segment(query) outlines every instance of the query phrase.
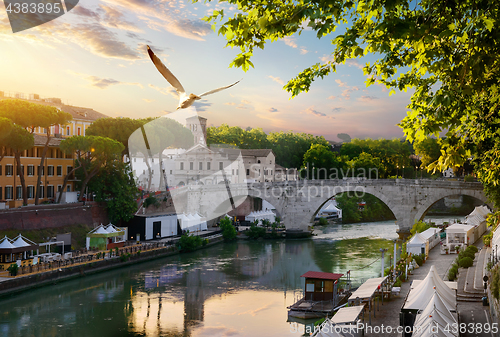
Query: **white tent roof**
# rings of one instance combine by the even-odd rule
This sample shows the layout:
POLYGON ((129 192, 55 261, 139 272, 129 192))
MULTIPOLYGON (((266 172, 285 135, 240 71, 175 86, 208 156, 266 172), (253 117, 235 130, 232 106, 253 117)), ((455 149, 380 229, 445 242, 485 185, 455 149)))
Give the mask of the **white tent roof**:
POLYGON ((95 230, 91 231, 92 234, 109 234, 109 232, 105 229, 104 229, 103 225, 98 226, 95 230))
POLYGON ((421 245, 426 243, 427 240, 419 233, 416 233, 414 237, 407 243, 407 246, 421 245))
POLYGON ((109 233, 113 233, 118 231, 112 226, 114 225, 110 225, 104 229, 109 233))
POLYGON ((477 227, 478 226, 482 223, 486 221, 484 217, 478 214, 477 214, 467 217, 466 222, 469 225, 477 227))
POLYGON ((10 241, 10 240, 6 235, 4 238, 0 240, 0 248, 3 249, 9 249, 16 248, 10 241))
POLYGON ((464 233, 474 228, 473 226, 461 224, 454 224, 448 227, 447 227, 445 231, 451 233, 464 233))
POLYGON ((331 320, 327 317, 325 320, 313 334, 312 337, 344 337, 334 329, 332 329, 333 324, 331 320))
POLYGON ((442 299, 448 310, 456 311, 456 295, 444 282, 439 276, 434 266, 431 266, 430 270, 426 277, 414 288, 410 290, 405 303, 403 309, 416 309, 421 310, 426 307, 435 290, 442 299))
POLYGON ((372 297, 375 292, 376 291, 377 291, 379 285, 383 284, 387 278, 387 276, 385 277, 373 278, 369 279, 358 288, 349 298, 349 300, 353 300, 357 298, 361 299, 368 298, 372 297))
POLYGON ((440 229, 438 228, 430 228, 420 233, 419 234, 426 240, 433 236, 437 233, 439 233, 440 229))
POLYGON ((344 307, 338 310, 336 314, 332 317, 331 321, 335 324, 339 324, 354 323, 358 318, 364 307, 364 305, 358 305, 360 306, 344 307))
POLYGON ((32 245, 30 244, 23 240, 24 239, 20 236, 19 236, 11 243, 16 247, 27 247, 32 245))
POLYGON ((484 205, 482 206, 478 206, 467 216, 466 217, 467 219, 476 215, 478 215, 485 219, 489 213, 491 213, 489 209, 485 206, 484 205))
MULTIPOLYGON (((435 291, 429 302, 422 312, 416 316, 414 326, 421 328, 412 335, 419 337, 425 336, 448 337, 456 337, 459 336, 451 331, 444 331, 446 326, 450 327, 457 323, 450 311, 448 311, 439 294, 435 291)), ((453 330, 453 329, 445 329, 447 330, 453 330)))

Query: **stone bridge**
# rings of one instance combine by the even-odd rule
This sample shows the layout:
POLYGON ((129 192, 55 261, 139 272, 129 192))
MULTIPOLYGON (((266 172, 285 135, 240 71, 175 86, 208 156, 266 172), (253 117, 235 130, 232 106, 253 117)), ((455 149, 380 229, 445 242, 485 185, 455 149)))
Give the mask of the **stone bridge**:
POLYGON ((408 232, 416 221, 421 220, 431 206, 444 197, 459 195, 466 195, 476 198, 492 208, 483 192, 483 187, 481 183, 446 180, 430 180, 396 179, 376 180, 341 179, 337 180, 307 180, 267 183, 233 184, 229 186, 221 185, 190 185, 182 188, 172 194, 177 210, 179 205, 179 195, 183 194, 183 210, 190 213, 196 212, 211 219, 232 210, 230 194, 236 206, 248 196, 260 198, 272 204, 280 215, 287 229, 307 230, 322 205, 330 198, 338 193, 347 192, 360 196, 366 193, 373 195, 386 204, 393 213, 401 233, 408 232))

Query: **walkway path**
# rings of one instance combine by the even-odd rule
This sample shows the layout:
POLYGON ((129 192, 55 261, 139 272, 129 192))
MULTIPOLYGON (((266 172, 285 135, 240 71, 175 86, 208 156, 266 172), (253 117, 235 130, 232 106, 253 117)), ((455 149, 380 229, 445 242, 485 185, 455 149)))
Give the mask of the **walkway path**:
MULTIPOLYGON (((460 314, 461 322, 466 323, 483 324, 491 322, 488 311, 488 307, 483 307, 481 299, 484 295, 484 291, 482 285, 483 272, 489 257, 489 251, 483 248, 482 239, 474 244, 480 249, 475 259, 473 267, 466 269, 460 268, 457 284, 457 309, 460 314)), ((458 254, 441 255, 439 246, 437 246, 429 252, 429 257, 422 267, 414 270, 413 275, 409 276, 409 282, 402 283, 401 293, 398 297, 385 300, 379 311, 375 311, 375 319, 372 315, 372 327, 385 325, 385 327, 390 326, 395 329, 399 324, 399 313, 409 290, 411 281, 424 279, 428 273, 432 265, 434 265, 438 274, 445 280, 449 279, 447 277, 448 270, 456 258, 458 254)), ((367 330, 365 335, 371 337, 402 336, 395 331, 390 333, 386 330, 383 332, 377 333, 367 330)), ((492 336, 489 334, 477 333, 463 335, 466 336, 492 336)), ((368 322, 368 317, 366 314, 364 322, 368 322)))

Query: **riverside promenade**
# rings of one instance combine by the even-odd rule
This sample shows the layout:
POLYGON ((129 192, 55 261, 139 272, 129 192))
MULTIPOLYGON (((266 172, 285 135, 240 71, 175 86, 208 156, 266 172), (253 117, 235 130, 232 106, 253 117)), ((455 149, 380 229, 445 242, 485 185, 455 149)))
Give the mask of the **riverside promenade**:
MULTIPOLYGON (((371 318, 371 327, 391 326, 393 331, 390 333, 386 330, 380 333, 376 333, 368 327, 364 336, 375 337, 402 336, 396 329, 399 325, 399 314, 405 298, 410 288, 410 285, 413 280, 420 280, 424 279, 433 265, 438 273, 444 280, 448 280, 447 276, 448 270, 456 258, 458 254, 441 255, 439 244, 430 251, 429 256, 425 263, 419 268, 413 271, 408 280, 402 284, 399 296, 393 297, 389 300, 385 299, 383 305, 379 303, 375 316, 371 318)), ((476 265, 481 264, 478 268, 478 275, 482 275, 483 265, 487 259, 486 250, 480 250, 475 259, 473 268, 459 270, 457 308, 463 322, 488 322, 487 307, 482 307, 480 300, 480 291, 476 288, 472 293, 475 279, 479 278, 475 273, 476 265)), ((482 245, 482 240, 478 240, 475 245, 481 249, 482 245)), ((473 334, 470 336, 492 336, 489 334, 473 334)), ((365 313, 365 323, 368 323, 368 317, 365 313)))

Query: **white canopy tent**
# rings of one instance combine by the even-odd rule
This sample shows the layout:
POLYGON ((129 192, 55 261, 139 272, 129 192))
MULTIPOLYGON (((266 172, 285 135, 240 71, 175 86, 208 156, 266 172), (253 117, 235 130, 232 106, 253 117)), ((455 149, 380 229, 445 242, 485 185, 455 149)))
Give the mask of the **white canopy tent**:
POLYGON ((475 227, 470 225, 460 224, 453 224, 445 229, 446 235, 446 246, 449 247, 450 251, 453 251, 455 246, 460 246, 474 243, 475 240, 474 235, 474 231, 475 227))
POLYGON ((420 234, 422 233, 416 233, 413 237, 407 244, 406 249, 407 249, 407 253, 410 253, 414 255, 418 255, 423 253, 427 256, 428 256, 429 250, 429 242, 420 234))
POLYGON ((420 233, 420 234, 429 244, 429 250, 436 246, 440 241, 440 229, 438 228, 430 228, 426 230, 420 233))
POLYGON ((431 266, 429 273, 427 275, 416 287, 411 289, 407 296, 403 309, 412 310, 410 309, 422 310, 425 308, 435 291, 440 296, 448 311, 456 311, 457 304, 456 297, 456 293, 448 286, 444 282, 439 276, 434 266, 431 266))
POLYGON ((245 218, 246 221, 253 222, 256 220, 260 223, 262 223, 262 220, 268 220, 271 222, 269 223, 274 223, 276 219, 276 217, 275 213, 269 210, 265 211, 253 211, 248 215, 245 218))
POLYGON ((458 333, 453 333, 453 329, 448 329, 457 323, 457 321, 451 312, 447 309, 445 304, 439 294, 435 291, 425 308, 417 315, 414 323, 415 331, 412 336, 421 337, 433 336, 438 337, 458 337, 458 333))

